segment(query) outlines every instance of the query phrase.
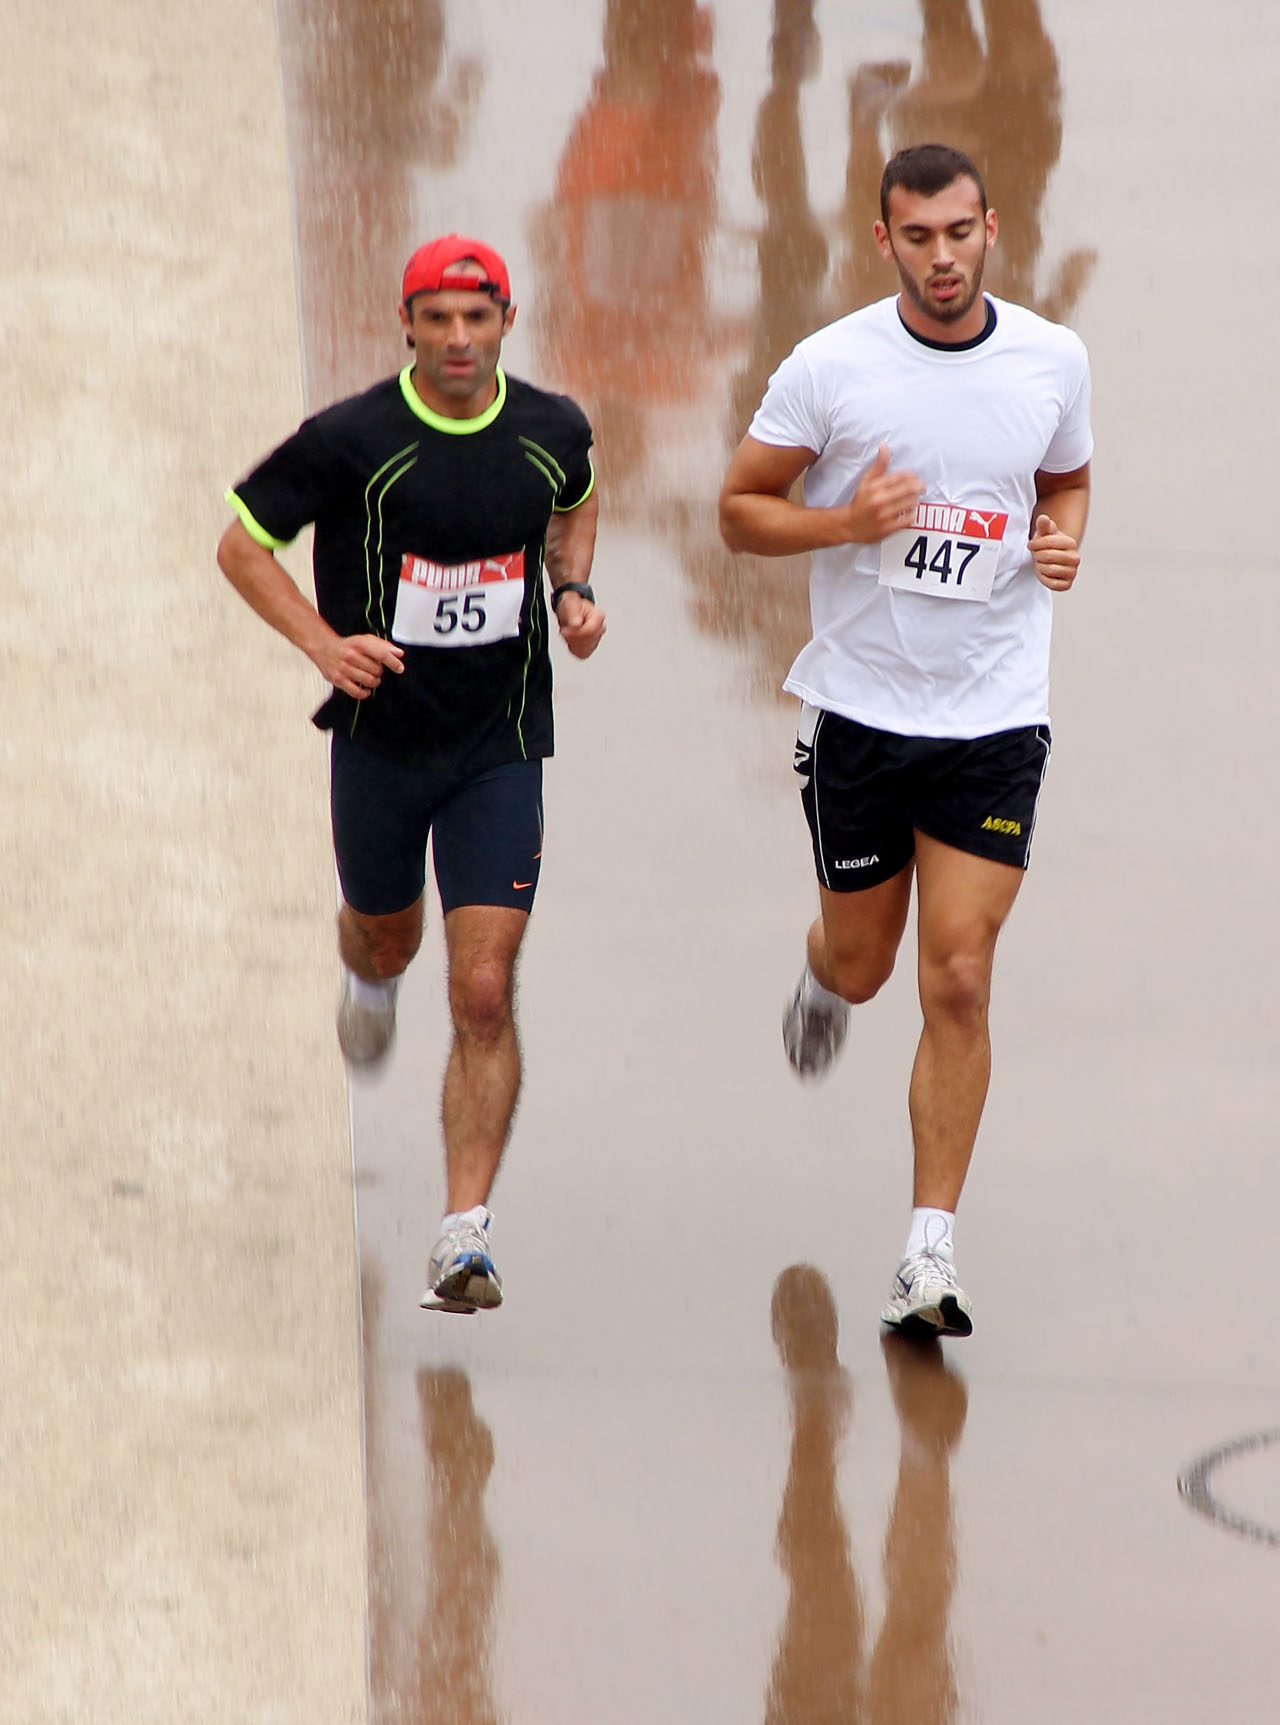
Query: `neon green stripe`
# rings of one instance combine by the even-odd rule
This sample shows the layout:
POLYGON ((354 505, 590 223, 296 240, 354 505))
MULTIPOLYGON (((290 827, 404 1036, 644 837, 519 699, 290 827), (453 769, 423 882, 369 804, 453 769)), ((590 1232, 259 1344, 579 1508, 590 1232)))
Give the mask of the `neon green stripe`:
POLYGON ((553 475, 536 456, 527 449, 524 452, 525 459, 539 471, 547 481, 552 491, 553 497, 557 494, 560 487, 553 475))
POLYGON ((505 404, 507 389, 505 374, 500 366, 496 367, 497 394, 493 403, 483 412, 474 418, 454 419, 439 415, 421 401, 411 381, 413 366, 409 365, 402 370, 399 379, 402 394, 406 403, 415 416, 433 429, 451 435, 469 435, 483 430, 495 420, 505 404))
POLYGON ((566 476, 563 470, 549 452, 527 437, 520 435, 519 440, 527 451, 531 451, 545 463, 555 476, 557 491, 562 488, 566 481, 566 476))
MULTIPOLYGON (((375 555, 379 573, 379 607, 382 631, 385 635, 387 628, 385 606, 385 583, 382 577, 383 528, 382 509, 386 495, 395 482, 416 465, 418 453, 415 445, 400 453, 400 457, 393 457, 391 461, 410 455, 386 480, 378 494, 376 504, 378 529, 375 555)), ((367 594, 366 619, 371 630, 376 628, 373 617, 373 565, 371 559, 373 524, 373 511, 369 501, 369 494, 377 480, 393 464, 388 461, 366 488, 367 527, 366 536, 366 564, 367 594)))
POLYGON ((225 500, 230 504, 248 533, 263 548, 273 551, 281 549, 293 542, 276 538, 258 523, 246 506, 233 489, 228 489, 225 494, 225 500))
MULTIPOLYGON (((527 699, 527 681, 533 653, 535 627, 541 636, 541 613, 543 608, 532 602, 530 609, 530 625, 525 663, 523 668, 521 697, 519 709, 516 715, 516 730, 522 758, 528 759, 523 730, 523 720, 527 699)), ((539 546, 537 557, 537 567, 534 574, 534 590, 537 595, 542 593, 543 547, 539 546)))
POLYGON ((583 494, 574 504, 553 506, 553 513, 568 513, 584 504, 594 491, 596 483, 596 478, 593 465, 589 464, 591 475, 590 482, 583 494))
POLYGON ((382 507, 386 496, 392 485, 401 477, 415 466, 417 458, 415 453, 414 458, 407 462, 390 477, 378 496, 378 533, 377 556, 379 575, 380 614, 383 632, 387 632, 387 623, 385 607, 386 588, 385 581, 382 577, 383 529, 382 507))

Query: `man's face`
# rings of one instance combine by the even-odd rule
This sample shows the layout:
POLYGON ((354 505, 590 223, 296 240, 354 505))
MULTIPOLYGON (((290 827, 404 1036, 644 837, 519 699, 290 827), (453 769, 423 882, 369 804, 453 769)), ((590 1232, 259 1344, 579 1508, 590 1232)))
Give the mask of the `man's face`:
POLYGON ((965 175, 931 197, 894 187, 888 198, 889 223, 876 222, 876 238, 882 255, 896 263, 905 296, 928 318, 944 326, 958 322, 972 308, 980 293, 986 253, 995 242, 997 227, 995 211, 984 211, 976 183, 965 175))
POLYGON ((416 294, 409 307, 401 306, 401 321, 414 352, 417 381, 446 402, 461 408, 487 392, 498 363, 502 341, 514 322, 515 306, 505 307, 483 291, 444 289, 416 294))

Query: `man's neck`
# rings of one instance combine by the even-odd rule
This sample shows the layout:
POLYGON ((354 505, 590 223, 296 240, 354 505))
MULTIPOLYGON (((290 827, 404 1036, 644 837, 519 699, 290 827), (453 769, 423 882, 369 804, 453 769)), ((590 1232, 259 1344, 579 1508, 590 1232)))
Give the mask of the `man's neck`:
POLYGON ((482 415, 497 399, 499 387, 496 374, 475 395, 461 401, 445 396, 434 390, 420 377, 419 369, 416 364, 409 373, 409 381, 420 402, 430 411, 440 417, 459 420, 473 419, 482 415))
POLYGON ((984 294, 978 293, 973 303, 959 320, 945 321, 932 318, 904 293, 900 292, 897 303, 899 316, 907 329, 928 343, 939 346, 960 345, 980 337, 987 328, 989 317, 988 303, 984 294))

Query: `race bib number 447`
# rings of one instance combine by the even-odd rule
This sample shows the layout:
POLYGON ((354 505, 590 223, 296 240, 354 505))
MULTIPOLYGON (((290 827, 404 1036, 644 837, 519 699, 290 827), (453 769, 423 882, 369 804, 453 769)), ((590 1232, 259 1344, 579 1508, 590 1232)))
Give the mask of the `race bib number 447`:
POLYGON ((457 648, 488 644, 518 635, 524 594, 524 550, 457 565, 443 565, 418 556, 406 555, 402 562, 391 638, 400 643, 447 648, 457 648))
POLYGON ((935 597, 984 602, 990 599, 1000 549, 1008 519, 1007 515, 947 504, 923 502, 917 506, 915 524, 881 541, 878 583, 902 590, 926 593, 935 597))

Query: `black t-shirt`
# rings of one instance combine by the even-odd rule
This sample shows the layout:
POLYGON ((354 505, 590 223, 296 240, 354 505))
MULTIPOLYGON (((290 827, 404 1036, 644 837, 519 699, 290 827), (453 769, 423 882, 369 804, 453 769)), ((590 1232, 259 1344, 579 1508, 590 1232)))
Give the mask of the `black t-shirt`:
POLYGON ((593 489, 590 424, 574 402, 498 372, 498 398, 475 419, 451 420, 432 413, 416 396, 406 371, 309 419, 227 495, 258 542, 277 549, 314 522, 314 579, 319 612, 340 635, 376 634, 404 646, 404 674, 386 673, 377 691, 362 702, 335 691, 313 720, 381 753, 419 766, 469 773, 517 760, 551 755, 553 736, 547 606, 542 591, 543 554, 550 515, 582 504, 593 489))

